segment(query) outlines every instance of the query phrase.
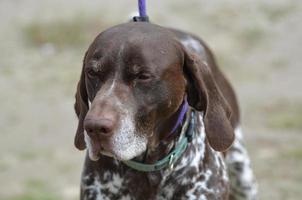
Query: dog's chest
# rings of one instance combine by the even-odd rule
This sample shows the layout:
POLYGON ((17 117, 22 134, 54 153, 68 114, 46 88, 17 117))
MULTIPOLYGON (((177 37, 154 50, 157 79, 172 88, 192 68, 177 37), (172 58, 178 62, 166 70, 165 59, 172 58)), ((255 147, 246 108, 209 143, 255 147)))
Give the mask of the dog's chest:
POLYGON ((225 190, 227 182, 226 171, 222 168, 220 168, 222 165, 221 157, 217 155, 213 158, 211 158, 211 162, 216 165, 207 168, 199 165, 197 168, 194 162, 189 165, 181 166, 189 158, 182 159, 178 166, 179 170, 171 173, 168 177, 156 175, 148 177, 144 176, 139 176, 134 174, 130 180, 131 174, 123 175, 109 171, 106 171, 100 174, 91 173, 83 177, 82 184, 82 189, 85 200, 103 200, 118 199, 122 200, 139 199, 154 199, 158 200, 177 199, 214 199, 218 196, 223 196, 227 191, 225 190), (162 179, 157 186, 156 184, 157 179, 162 179), (150 180, 155 182, 155 184, 150 184, 150 180))
MULTIPOLYGON (((84 174, 82 180, 82 199, 93 200, 105 200, 116 199, 121 200, 144 199, 156 200, 183 199, 223 199, 223 196, 227 195, 228 181, 223 159, 220 153, 213 151, 205 141, 204 126, 198 126, 196 132, 198 133, 182 157, 175 165, 173 171, 165 170, 153 173, 141 173, 131 170, 126 171, 120 170, 100 170, 84 174)), ((115 165, 119 165, 116 161, 115 165)))

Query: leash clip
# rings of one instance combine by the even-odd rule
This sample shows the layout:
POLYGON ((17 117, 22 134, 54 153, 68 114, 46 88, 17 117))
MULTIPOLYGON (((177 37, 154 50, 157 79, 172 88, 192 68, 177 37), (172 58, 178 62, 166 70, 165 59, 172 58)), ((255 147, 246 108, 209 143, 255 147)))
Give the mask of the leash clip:
POLYGON ((149 20, 148 16, 134 16, 133 19, 134 22, 149 22, 149 20))

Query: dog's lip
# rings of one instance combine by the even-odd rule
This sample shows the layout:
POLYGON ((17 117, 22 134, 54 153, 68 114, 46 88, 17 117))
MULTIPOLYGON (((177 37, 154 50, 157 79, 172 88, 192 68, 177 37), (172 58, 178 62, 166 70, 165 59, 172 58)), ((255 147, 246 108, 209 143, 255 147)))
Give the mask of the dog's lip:
POLYGON ((112 153, 104 150, 102 150, 99 152, 103 155, 110 157, 115 157, 112 153))
POLYGON ((115 158, 115 155, 111 152, 107 150, 102 146, 101 145, 100 154, 110 157, 115 158))
POLYGON ((119 161, 123 161, 123 159, 119 156, 113 152, 104 148, 101 148, 101 151, 99 152, 101 155, 109 157, 119 161))

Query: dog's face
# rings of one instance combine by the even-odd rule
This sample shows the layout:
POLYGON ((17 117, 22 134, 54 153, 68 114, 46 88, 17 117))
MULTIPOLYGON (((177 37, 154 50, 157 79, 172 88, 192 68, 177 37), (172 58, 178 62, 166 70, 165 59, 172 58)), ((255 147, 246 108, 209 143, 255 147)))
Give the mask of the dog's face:
POLYGON ((90 108, 84 120, 84 124, 86 143, 90 151, 90 158, 97 159, 100 152, 105 154, 110 155, 122 160, 127 160, 139 155, 146 150, 147 145, 151 146, 158 142, 160 135, 159 131, 163 130, 160 125, 176 112, 182 102, 185 91, 185 79, 183 75, 182 66, 181 52, 179 47, 172 37, 168 37, 167 33, 163 34, 162 31, 154 30, 154 27, 144 26, 139 28, 133 23, 112 28, 104 32, 97 37, 88 50, 84 62, 83 70, 88 98, 91 103, 90 108))
MULTIPOLYGON (((176 116, 186 93, 196 93, 195 83, 191 84, 187 83, 188 78, 192 78, 192 74, 184 75, 185 53, 181 45, 170 32, 158 26, 147 23, 128 23, 111 28, 100 34, 90 46, 85 56, 81 79, 78 85, 75 108, 80 120, 75 141, 76 146, 80 149, 88 148, 91 160, 97 160, 101 154, 112 156, 120 160, 129 160, 143 153, 147 148, 155 148, 159 142, 169 131, 169 127, 174 125, 171 119, 176 116)), ((199 110, 206 110, 206 97, 198 94, 189 94, 189 103, 199 110)))

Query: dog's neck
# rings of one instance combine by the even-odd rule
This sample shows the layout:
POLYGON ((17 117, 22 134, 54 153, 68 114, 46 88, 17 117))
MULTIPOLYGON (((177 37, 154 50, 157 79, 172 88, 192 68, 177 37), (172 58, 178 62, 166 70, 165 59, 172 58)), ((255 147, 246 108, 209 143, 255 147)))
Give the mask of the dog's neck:
POLYGON ((147 148, 147 150, 141 155, 134 159, 137 161, 142 162, 146 164, 152 164, 168 155, 175 146, 176 143, 179 139, 185 123, 185 122, 189 120, 191 111, 187 106, 188 106, 186 101, 183 102, 183 103, 178 109, 169 119, 164 122, 165 125, 160 128, 158 132, 159 141, 155 148, 147 148))

